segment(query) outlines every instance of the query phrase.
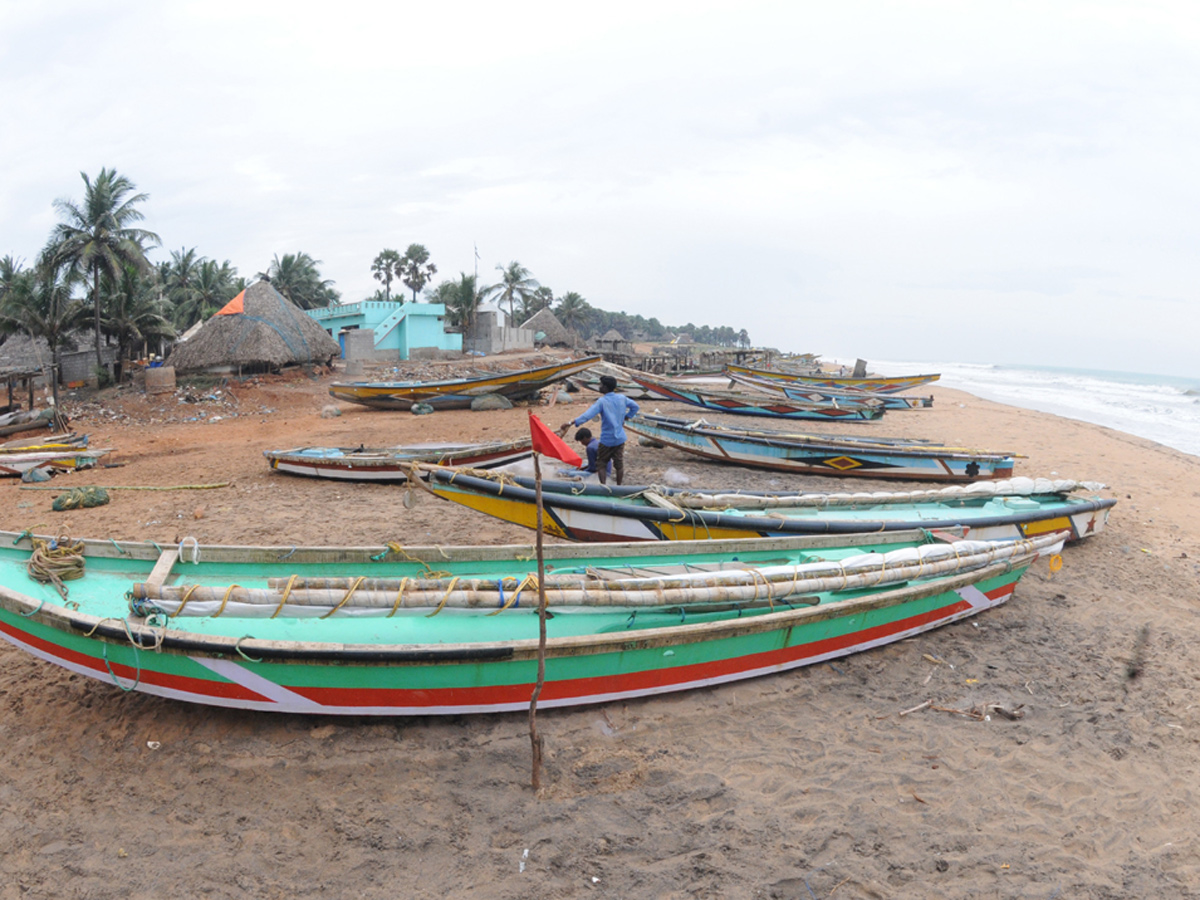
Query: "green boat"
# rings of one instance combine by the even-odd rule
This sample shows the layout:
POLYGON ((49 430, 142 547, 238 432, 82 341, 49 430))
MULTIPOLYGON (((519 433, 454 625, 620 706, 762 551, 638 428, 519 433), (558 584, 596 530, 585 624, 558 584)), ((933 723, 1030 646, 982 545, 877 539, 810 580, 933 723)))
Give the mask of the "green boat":
MULTIPOLYGON (((258 548, 93 541, 74 542, 0 533, 0 636, 36 657, 112 685, 115 693, 137 691, 193 703, 253 710, 342 715, 427 715, 509 711, 528 708, 538 669, 539 622, 534 551, 530 545, 489 547, 258 548), (44 583, 33 577, 47 558, 56 571, 81 573, 77 580, 44 583)), ((544 688, 538 705, 560 707, 647 696, 775 673, 889 643, 978 613, 1010 599, 1022 573, 1040 555, 1058 552, 1058 536, 1009 542, 939 541, 922 531, 874 535, 602 546, 557 545, 546 548, 544 585, 547 602, 544 688)))

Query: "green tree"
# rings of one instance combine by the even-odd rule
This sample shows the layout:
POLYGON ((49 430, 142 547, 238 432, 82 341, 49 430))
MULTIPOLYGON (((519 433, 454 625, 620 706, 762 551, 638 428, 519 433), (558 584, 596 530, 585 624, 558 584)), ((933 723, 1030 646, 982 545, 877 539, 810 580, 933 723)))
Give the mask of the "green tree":
MULTIPOLYGON (((245 287, 244 279, 237 278, 236 268, 227 260, 219 264, 215 260, 206 259, 201 262, 195 282, 195 305, 187 322, 189 326, 197 321, 203 321, 209 318, 224 306, 245 287)), ((176 319, 176 327, 183 327, 183 324, 176 319)))
POLYGON ((314 259, 306 253, 300 252, 295 254, 276 255, 266 273, 259 273, 258 277, 266 279, 284 296, 301 309, 310 309, 334 305, 341 295, 332 288, 334 281, 321 279, 318 267, 321 261, 314 259))
POLYGON ((522 321, 526 321, 541 310, 553 306, 554 298, 552 289, 545 285, 541 285, 529 295, 522 299, 522 321))
POLYGON ((135 266, 128 266, 122 272, 119 279, 114 282, 106 278, 103 284, 105 316, 102 325, 105 334, 116 339, 118 350, 118 366, 130 357, 131 350, 138 344, 151 343, 161 346, 161 341, 175 337, 177 333, 165 315, 165 304, 161 298, 159 285, 153 279, 145 277, 135 266))
POLYGON ((399 270, 403 283, 412 290, 414 303, 418 294, 437 272, 436 266, 429 262, 430 255, 428 251, 423 245, 414 243, 409 245, 401 261, 399 270))
POLYGON ((384 249, 375 259, 372 263, 371 269, 375 279, 384 284, 385 301, 390 302, 390 285, 401 273, 403 265, 403 258, 396 250, 384 249))
POLYGON ((578 292, 570 291, 559 298, 558 306, 554 311, 556 316, 564 327, 580 333, 586 324, 592 311, 586 300, 578 292))
POLYGON ((738 332, 738 342, 741 348, 747 349, 752 345, 747 330, 743 328, 738 332))
POLYGON ((74 348, 73 334, 87 322, 88 310, 84 303, 73 297, 74 290, 81 283, 81 274, 69 264, 54 265, 44 259, 35 270, 18 270, 11 279, 0 303, 0 329, 9 334, 23 332, 36 339, 41 338, 47 342, 60 378, 61 374, 61 350, 74 348))
POLYGON ((473 324, 483 295, 477 286, 476 276, 460 273, 459 281, 444 281, 434 290, 431 298, 434 302, 443 303, 447 310, 447 318, 451 325, 467 329, 473 324))
POLYGON ((510 324, 515 324, 515 310, 518 303, 523 304, 528 296, 532 295, 540 285, 531 275, 530 271, 514 260, 506 267, 497 264, 496 269, 502 272, 501 281, 485 289, 485 296, 495 297, 499 302, 508 304, 510 324))
POLYGON ((56 225, 45 253, 48 264, 56 269, 65 264, 89 275, 91 285, 97 366, 101 366, 101 282, 104 276, 116 280, 124 267, 132 265, 144 271, 151 267, 145 256, 146 245, 161 243, 157 235, 133 225, 145 218, 137 206, 149 198, 147 194, 135 193, 136 187, 129 179, 103 167, 94 182, 81 172, 85 187, 82 204, 61 198, 53 203, 63 221, 56 225))

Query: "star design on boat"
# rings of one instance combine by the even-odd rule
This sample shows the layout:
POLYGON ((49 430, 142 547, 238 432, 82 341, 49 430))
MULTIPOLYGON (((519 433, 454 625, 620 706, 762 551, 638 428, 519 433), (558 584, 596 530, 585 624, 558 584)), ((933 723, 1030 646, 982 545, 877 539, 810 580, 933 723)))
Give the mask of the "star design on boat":
POLYGON ((854 459, 843 456, 830 459, 824 461, 826 465, 839 471, 847 471, 856 468, 861 467, 862 463, 854 459))
POLYGON ((1089 520, 1086 527, 1085 534, 1090 534, 1095 533, 1095 529, 1097 522, 1097 517, 1094 513, 1093 515, 1089 520))

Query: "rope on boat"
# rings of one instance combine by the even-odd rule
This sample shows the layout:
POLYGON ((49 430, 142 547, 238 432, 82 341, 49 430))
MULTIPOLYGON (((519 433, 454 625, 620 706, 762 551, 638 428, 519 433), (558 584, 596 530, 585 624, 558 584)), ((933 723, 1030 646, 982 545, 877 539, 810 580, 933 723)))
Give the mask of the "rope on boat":
MULTIPOLYGON (((371 561, 381 562, 388 556, 389 552, 424 567, 426 578, 434 579, 447 577, 451 574, 447 571, 435 570, 423 560, 408 553, 399 542, 392 541, 385 544, 385 550, 378 554, 370 556, 371 561)), ((450 558, 439 545, 436 549, 446 558, 450 558)))
POLYGON ((34 549, 27 563, 27 572, 32 579, 43 584, 52 584, 58 592, 63 600, 67 600, 67 589, 63 582, 83 577, 85 564, 83 552, 83 542, 71 542, 70 538, 63 536, 49 542, 39 539, 33 539, 34 549))

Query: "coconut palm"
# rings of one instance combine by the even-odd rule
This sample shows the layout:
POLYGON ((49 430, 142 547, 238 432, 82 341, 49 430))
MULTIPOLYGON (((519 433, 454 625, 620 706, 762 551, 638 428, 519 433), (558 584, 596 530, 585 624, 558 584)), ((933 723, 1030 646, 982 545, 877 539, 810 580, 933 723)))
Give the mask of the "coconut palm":
POLYGON ((390 302, 390 285, 401 273, 403 266, 403 258, 396 250, 384 249, 375 259, 372 263, 371 269, 375 279, 383 283, 385 294, 385 301, 390 302))
POLYGON ((160 297, 159 287, 154 280, 147 278, 134 266, 127 266, 115 282, 106 279, 103 285, 105 316, 102 325, 105 334, 116 339, 118 347, 118 366, 130 357, 131 350, 138 344, 151 343, 161 347, 161 340, 175 338, 176 332, 166 316, 164 302, 160 297))
POLYGON ((437 271, 436 265, 428 262, 430 254, 424 246, 419 244, 411 244, 407 249, 398 269, 404 284, 413 291, 413 302, 416 302, 416 295, 430 280, 437 271))
POLYGON ((34 270, 18 270, 11 280, 0 304, 0 329, 9 334, 23 332, 35 339, 44 339, 49 346, 57 372, 61 373, 61 350, 75 348, 73 334, 86 323, 88 312, 86 305, 72 296, 82 277, 78 271, 69 265, 53 265, 44 262, 34 270))
POLYGON ((522 300, 522 321, 526 321, 540 311, 550 307, 554 301, 553 290, 545 285, 541 285, 527 297, 522 300))
POLYGON ((594 312, 585 299, 578 292, 570 291, 559 298, 558 305, 554 312, 559 321, 567 328, 580 332, 594 312))
POLYGON ((276 290, 301 309, 325 307, 335 304, 341 295, 332 288, 333 280, 321 280, 318 266, 322 263, 303 252, 293 254, 285 254, 282 258, 276 255, 266 273, 259 273, 258 277, 269 281, 276 290))
POLYGON ((63 198, 54 201, 55 208, 63 219, 54 229, 45 253, 51 266, 67 265, 89 275, 91 286, 97 366, 102 366, 101 345, 101 281, 105 276, 117 280, 123 268, 132 265, 143 271, 151 267, 145 255, 146 246, 160 244, 157 234, 132 225, 145 218, 137 206, 148 198, 147 194, 135 192, 137 187, 127 178, 110 169, 102 168, 94 181, 81 172, 85 187, 82 204, 63 198))
POLYGON ((506 267, 497 264, 497 270, 502 271, 502 278, 500 282, 485 289, 485 295, 495 297, 499 303, 508 303, 510 323, 515 324, 515 310, 518 303, 524 303, 527 297, 531 296, 540 285, 538 281, 532 278, 530 271, 514 260, 506 267))
POLYGON ((195 284, 196 306, 188 324, 208 319, 238 293, 245 288, 245 281, 236 276, 236 268, 227 260, 220 264, 214 260, 204 259, 200 265, 195 284))
POLYGON ((478 290, 476 276, 460 273, 459 281, 443 281, 432 293, 431 301, 446 304, 447 318, 451 325, 467 329, 473 324, 479 305, 484 295, 478 290))

